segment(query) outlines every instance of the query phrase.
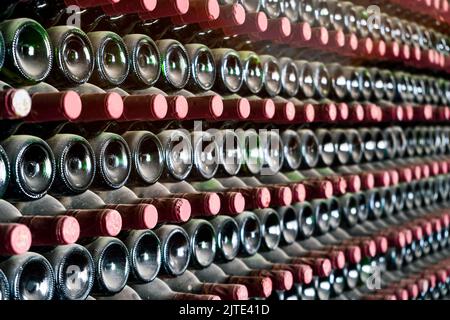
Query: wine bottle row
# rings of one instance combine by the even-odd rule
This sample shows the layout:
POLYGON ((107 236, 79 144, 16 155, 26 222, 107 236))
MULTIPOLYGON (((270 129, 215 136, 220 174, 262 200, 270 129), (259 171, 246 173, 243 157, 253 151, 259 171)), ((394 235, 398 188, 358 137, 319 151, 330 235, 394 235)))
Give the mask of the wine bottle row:
POLYGON ((64 25, 78 21, 84 31, 111 31, 122 34, 141 33, 151 35, 154 39, 175 38, 189 43, 199 42, 215 47, 242 46, 269 53, 284 51, 297 52, 306 47, 314 49, 315 54, 320 54, 319 50, 336 51, 345 56, 354 56, 384 60, 402 61, 414 66, 444 68, 448 70, 449 42, 446 30, 441 28, 442 32, 419 24, 410 17, 406 20, 390 15, 389 9, 385 12, 372 12, 369 2, 360 7, 352 3, 329 0, 301 1, 271 1, 245 1, 241 3, 220 3, 216 0, 194 1, 171 1, 164 9, 164 2, 160 1, 123 1, 119 3, 105 6, 100 3, 90 3, 89 7, 82 10, 67 10, 65 1, 53 1, 9 1, 3 5, 3 19, 30 16, 46 26, 64 25), (278 42, 279 46, 267 45, 267 40, 278 42))
MULTIPOLYGON (((384 129, 369 127, 358 129, 318 129, 314 131, 300 128, 296 130, 288 129, 283 131, 262 129, 258 131, 251 129, 199 131, 190 132, 184 129, 163 130, 156 134, 149 131, 128 131, 121 135, 109 132, 101 133, 87 140, 81 136, 67 133, 56 134, 45 141, 37 137, 29 135, 13 135, 0 143, 1 164, 4 169, 1 178, 1 192, 6 199, 15 200, 38 199, 49 193, 55 195, 77 195, 91 188, 100 190, 119 189, 124 186, 145 187, 160 181, 173 183, 187 179, 197 181, 228 177, 240 179, 235 175, 252 176, 264 182, 283 180, 283 172, 287 172, 295 179, 302 180, 307 179, 312 180, 322 176, 334 175, 339 176, 353 171, 354 174, 376 172, 380 175, 386 166, 392 166, 403 172, 424 156, 432 157, 430 165, 434 168, 442 163, 448 164, 446 156, 450 151, 449 129, 445 127, 388 127, 384 129)), ((177 191, 182 194, 196 191, 188 186, 177 191)), ((375 183, 366 180, 362 183, 369 187, 375 183)), ((434 173, 439 173, 439 168, 434 173)))
MULTIPOLYGON (((28 85, 45 80, 63 90, 89 82, 104 88, 112 88, 120 85, 129 92, 118 91, 123 96, 156 92, 145 88, 154 85, 168 93, 191 96, 188 92, 176 92, 184 88, 194 93, 212 94, 212 88, 223 96, 238 94, 251 97, 258 94, 263 97, 277 97, 320 100, 328 98, 339 101, 369 101, 380 102, 446 105, 450 94, 450 84, 445 79, 372 68, 342 66, 336 63, 325 65, 320 62, 310 62, 299 57, 276 57, 269 55, 258 55, 250 51, 236 51, 232 49, 210 49, 204 45, 195 43, 183 45, 176 40, 164 39, 155 42, 145 34, 129 34, 122 38, 111 32, 93 32, 86 34, 76 27, 60 26, 45 30, 37 23, 29 19, 17 19, 4 22, 0 28, 4 33, 6 47, 11 48, 6 54, 0 73, 3 79, 15 86, 28 85), (23 53, 23 47, 34 46, 39 52, 28 55, 23 53), (31 38, 26 38, 31 31, 35 36, 31 38), (7 38, 7 31, 13 33, 7 38)), ((33 93, 54 91, 46 87, 39 86, 28 89, 33 93)), ((96 91, 91 88, 80 87, 77 91, 96 91)))
MULTIPOLYGON (((119 231, 111 210, 106 218, 106 210, 64 210, 63 203, 70 207, 94 207, 93 203, 101 201, 94 193, 89 192, 80 196, 62 198, 60 202, 48 196, 41 200, 19 203, 15 207, 2 200, 2 213, 15 217, 8 220, 27 223, 33 235, 33 248, 43 248, 36 253, 22 254, 7 259, 0 264, 10 284, 41 281, 49 285, 30 286, 18 286, 12 297, 20 299, 51 298, 53 290, 63 298, 73 298, 82 291, 84 297, 88 296, 94 282, 93 292, 101 295, 118 293, 128 283, 148 291, 147 295, 156 294, 160 291, 148 289, 160 284, 153 281, 158 274, 173 290, 190 293, 194 290, 207 290, 205 283, 246 284, 249 296, 268 298, 272 290, 289 291, 295 278, 287 272, 297 270, 305 284, 311 284, 311 276, 319 277, 325 283, 329 282, 336 294, 343 291, 342 284, 337 278, 356 286, 361 268, 362 255, 369 259, 363 263, 383 263, 385 268, 395 269, 447 246, 449 239, 449 217, 445 207, 448 195, 437 180, 426 178, 416 183, 419 192, 410 197, 406 189, 414 184, 408 183, 392 188, 375 189, 328 200, 316 200, 291 206, 242 212, 235 217, 219 216, 205 220, 196 218, 178 227, 170 224, 160 226, 153 232, 146 229, 151 226, 132 226, 136 230, 119 231), (39 213, 51 214, 49 207, 57 214, 73 215, 80 224, 81 246, 68 243, 54 242, 57 235, 67 237, 58 239, 68 241, 76 228, 72 223, 50 223, 49 217, 39 213), (83 286, 72 287, 67 283, 73 275, 69 268, 77 267, 78 276, 83 277, 87 274, 92 278, 83 280, 83 286), (120 239, 108 237, 104 234, 83 233, 101 229, 101 222, 105 222, 105 228, 120 239), (25 271, 37 269, 41 272, 41 277, 29 279, 25 271), (427 190, 427 183, 436 184, 436 197, 430 196, 435 190, 427 190), (397 207, 402 201, 396 198, 399 194, 405 198, 405 208, 397 207), (37 287, 39 292, 28 292, 21 287, 37 287), (195 276, 185 269, 189 267, 202 269, 194 272, 195 276), (346 273, 353 268, 358 271, 358 277, 346 273), (191 280, 199 286, 188 286, 191 280), (408 210, 408 200, 414 203, 408 210), (101 211, 105 219, 98 220, 101 211), (53 272, 59 272, 61 276, 54 276, 53 272), (261 272, 269 268, 273 272, 261 272), (59 244, 53 249, 46 248, 59 244), (112 265, 114 270, 107 270, 112 265)), ((23 243, 27 234, 21 229, 17 235, 23 243)), ((322 299, 332 293, 315 289, 322 299)), ((132 214, 128 209, 128 224, 136 213, 135 207, 132 214)), ((126 218, 122 211, 126 206, 116 206, 126 218)), ((111 196, 106 193, 99 193, 100 197, 111 196)), ((218 284, 217 292, 222 292, 218 284)))

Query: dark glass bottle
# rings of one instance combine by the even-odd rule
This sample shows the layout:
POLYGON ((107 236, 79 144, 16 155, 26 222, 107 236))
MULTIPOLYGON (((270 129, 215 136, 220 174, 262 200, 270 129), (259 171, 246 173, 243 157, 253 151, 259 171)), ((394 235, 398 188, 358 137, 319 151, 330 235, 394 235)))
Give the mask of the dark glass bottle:
POLYGON ((143 183, 150 184, 155 183, 160 178, 163 173, 164 167, 164 150, 162 144, 157 136, 148 131, 129 131, 122 135, 129 147, 131 152, 131 174, 127 185, 139 185, 143 183))
POLYGON ((55 276, 51 264, 41 255, 32 252, 20 255, 11 257, 0 264, 0 266, 7 278, 11 289, 10 298, 14 300, 50 300, 53 298, 55 289, 55 276))
POLYGON ((123 37, 123 40, 128 49, 130 61, 130 73, 122 86, 131 89, 138 89, 153 86, 158 80, 161 75, 160 56, 159 50, 157 46, 151 38, 145 35, 139 34, 130 34, 123 37))
POLYGON ((38 199, 44 196, 50 188, 55 177, 55 159, 51 149, 46 142, 36 137, 23 135, 13 136, 3 141, 2 145, 6 152, 10 160, 11 184, 6 193, 5 197, 11 199, 19 200, 28 199, 38 199))
POLYGON ((262 63, 260 57, 255 53, 251 51, 238 51, 241 63, 243 70, 243 85, 239 93, 243 95, 247 95, 258 94, 262 90, 264 83, 264 76, 262 63))
POLYGON ((198 44, 186 44, 185 48, 189 56, 189 59, 191 63, 191 76, 186 86, 186 89, 192 91, 199 91, 197 90, 207 91, 211 89, 214 85, 216 78, 215 63, 213 55, 210 49, 204 45, 198 44))
POLYGON ((48 78, 48 82, 60 88, 76 86, 86 83, 94 72, 95 62, 94 52, 89 38, 82 30, 75 27, 67 26, 58 26, 47 29, 50 40, 53 46, 54 65, 48 78))
POLYGON ((107 237, 100 237, 85 246, 91 254, 94 261, 95 269, 96 271, 95 280, 92 292, 95 294, 103 294, 112 295, 121 291, 126 285, 130 271, 129 254, 126 246, 119 239, 107 237))
POLYGON ((133 230, 119 235, 128 249, 129 253, 130 271, 129 283, 147 283, 153 281, 159 273, 162 264, 161 253, 161 242, 154 232, 150 230, 133 230))
POLYGON ((157 83, 158 87, 163 90, 173 90, 182 89, 187 83, 190 77, 190 64, 189 57, 183 45, 176 40, 165 39, 156 41, 156 43, 160 52, 160 62, 162 75, 157 83))
POLYGON ((42 253, 48 260, 54 271, 55 275, 55 297, 61 300, 85 300, 90 293, 92 289, 94 281, 95 269, 93 258, 87 249, 77 244, 73 244, 69 245, 61 245, 56 247, 51 250, 42 253))
POLYGON ((95 167, 96 165, 94 152, 88 141, 80 136, 65 134, 59 134, 47 140, 47 142, 52 150, 56 161, 56 166, 55 179, 52 185, 50 192, 55 195, 61 195, 80 194, 87 190, 91 185, 95 176, 95 167))
POLYGON ((213 49, 212 51, 216 64, 217 79, 215 85, 216 90, 220 93, 230 92, 235 93, 239 91, 242 86, 243 82, 243 72, 241 63, 240 58, 237 52, 231 49, 213 49))
POLYGON ((7 20, 0 23, 0 30, 2 31, 7 49, 5 62, 0 72, 3 78, 12 84, 21 85, 33 84, 42 81, 49 75, 53 62, 52 46, 46 31, 42 26, 33 20, 25 18, 19 19, 7 20))
POLYGON ((190 265, 195 268, 203 268, 207 267, 212 264, 215 258, 216 254, 216 238, 215 231, 213 227, 208 221, 199 219, 193 219, 181 226, 187 233, 191 242, 191 254, 190 265))
POLYGON ((127 143, 122 137, 116 134, 106 132, 90 139, 89 142, 94 152, 96 161, 96 174, 93 183, 93 187, 104 189, 120 189, 127 181, 131 172, 131 153, 127 143))
POLYGON ((187 233, 181 227, 173 225, 164 225, 155 230, 155 232, 161 242, 161 250, 162 264, 161 273, 172 276, 179 276, 184 273, 189 265, 191 248, 190 250, 191 243, 187 233))
POLYGON ((237 223, 233 218, 223 215, 219 215, 211 219, 208 220, 213 227, 216 239, 216 261, 231 261, 239 254, 240 248, 239 227, 237 223))
POLYGON ((112 32, 107 32, 100 31, 96 32, 87 33, 93 47, 96 67, 90 80, 92 83, 104 87, 114 87, 123 83, 126 79, 130 70, 130 61, 128 49, 123 40, 116 34, 112 32))
POLYGON ((165 157, 164 156, 165 162, 164 170, 166 177, 178 180, 184 180, 191 172, 193 165, 193 149, 191 141, 188 135, 187 135, 181 130, 165 130, 158 134, 158 136, 163 146, 165 157))

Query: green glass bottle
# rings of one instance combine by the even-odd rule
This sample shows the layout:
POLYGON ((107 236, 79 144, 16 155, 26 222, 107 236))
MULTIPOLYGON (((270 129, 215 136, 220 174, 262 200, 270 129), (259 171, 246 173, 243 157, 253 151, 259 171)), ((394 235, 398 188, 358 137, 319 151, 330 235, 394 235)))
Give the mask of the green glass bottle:
POLYGON ((79 28, 71 26, 58 26, 47 29, 47 31, 53 47, 54 65, 48 78, 47 82, 60 88, 69 87, 86 83, 90 78, 94 70, 94 55, 91 43, 87 35, 79 28))
POLYGON ((3 67, 0 72, 2 79, 13 85, 21 86, 34 84, 44 80, 48 75, 51 69, 53 60, 52 55, 52 47, 47 32, 40 24, 33 20, 25 18, 19 19, 7 20, 0 23, 0 30, 3 34, 6 50, 6 54, 3 67))
POLYGON ((96 66, 92 75, 90 82, 101 87, 113 87, 121 85, 127 79, 130 69, 130 61, 127 47, 121 37, 112 32, 97 31, 88 33, 88 36, 93 46, 96 66))
POLYGON ((159 63, 160 59, 160 54, 157 46, 151 38, 145 35, 139 34, 130 34, 123 37, 123 40, 127 47, 129 53, 130 63, 130 72, 127 78, 123 84, 124 87, 131 89, 139 89, 153 86, 159 78, 161 74, 161 67, 159 63))

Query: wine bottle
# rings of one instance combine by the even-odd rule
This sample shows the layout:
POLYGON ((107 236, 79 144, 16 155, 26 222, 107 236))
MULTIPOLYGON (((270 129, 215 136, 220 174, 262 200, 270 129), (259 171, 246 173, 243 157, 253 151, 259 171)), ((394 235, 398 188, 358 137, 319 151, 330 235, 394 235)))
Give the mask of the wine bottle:
MULTIPOLYGON (((75 237, 73 235, 75 226, 79 226, 76 230, 80 238, 89 238, 103 236, 117 236, 121 230, 122 224, 121 216, 116 210, 110 209, 97 209, 99 210, 88 209, 68 210, 56 199, 49 195, 40 199, 29 202, 20 202, 15 204, 18 209, 25 215, 37 216, 38 218, 43 215, 48 216, 55 216, 61 220, 68 220, 67 216, 75 218, 78 224, 71 223, 66 225, 67 231, 63 233, 53 233, 46 235, 51 239, 53 237, 65 239, 66 238, 71 239, 75 237)), ((79 238, 77 237, 71 242, 74 242, 79 238)))
POLYGON ((127 142, 120 136, 116 134, 105 132, 89 140, 89 144, 91 145, 95 155, 96 167, 97 168, 93 182, 93 187, 95 188, 118 189, 125 185, 131 173, 131 153, 127 142))
POLYGON ((141 129, 143 130, 150 129, 152 125, 148 125, 148 121, 164 119, 168 112, 168 104, 166 98, 161 94, 131 94, 120 88, 116 87, 108 90, 107 92, 110 93, 117 94, 122 97, 124 110, 123 113, 119 119, 117 119, 117 123, 112 123, 108 128, 116 132, 121 133, 132 130, 137 130, 141 129))
POLYGON ((31 101, 33 107, 31 111, 21 124, 16 127, 16 134, 36 135, 46 139, 58 133, 71 123, 77 121, 83 113, 83 108, 81 99, 77 92, 71 90, 63 91, 59 91, 51 85, 42 81, 41 83, 28 87, 24 87, 31 96, 31 101))
POLYGON ((295 285, 308 285, 311 283, 313 276, 313 271, 311 267, 307 265, 297 264, 292 264, 274 263, 267 260, 260 254, 255 255, 250 257, 246 257, 240 258, 240 261, 244 263, 251 268, 266 270, 281 270, 290 271, 293 276, 293 281, 295 285))
POLYGON ((263 161, 260 175, 271 175, 275 174, 280 171, 284 161, 283 144, 282 140, 277 130, 261 130, 260 134, 260 140, 261 146, 263 153, 263 161))
POLYGON ((235 219, 238 224, 239 230, 239 236, 241 245, 240 248, 240 254, 243 256, 251 256, 257 253, 261 245, 262 239, 262 230, 261 223, 256 214, 250 211, 244 211, 244 212, 236 216, 235 219))
POLYGON ((186 231, 191 242, 190 248, 191 252, 190 265, 195 268, 203 268, 207 267, 212 264, 215 258, 216 254, 216 238, 215 231, 213 227, 208 221, 200 219, 193 219, 188 222, 180 226, 186 231))
POLYGON ((223 215, 219 215, 209 220, 210 223, 214 229, 215 238, 216 246, 216 261, 230 261, 234 259, 239 253, 240 246, 239 231, 239 227, 237 223, 233 218, 223 215))
MULTIPOLYGON (((236 25, 222 28, 222 33, 219 40, 215 39, 206 42, 208 45, 220 48, 221 47, 236 48, 236 50, 250 50, 255 51, 251 44, 255 39, 250 37, 250 34, 257 33, 263 33, 267 31, 269 26, 269 22, 267 16, 264 12, 259 12, 257 11, 251 12, 247 11, 246 18, 244 23, 240 25, 236 25), (251 48, 246 48, 246 44, 251 48)), ((244 4, 242 5, 245 7, 247 6, 244 4)))
POLYGON ((183 89, 168 93, 172 96, 181 96, 185 97, 188 104, 188 111, 185 117, 186 120, 190 120, 203 119, 212 121, 216 121, 221 120, 222 116, 224 112, 224 104, 223 100, 219 95, 212 91, 200 92, 196 94, 183 89))
MULTIPOLYGON (((253 129, 246 130, 236 130, 237 135, 240 140, 240 147, 243 153, 243 158, 241 170, 242 173, 245 174, 255 175, 260 173, 262 169, 263 161, 263 152, 262 148, 259 134, 253 129)), ((270 106, 274 107, 273 101, 270 106)))
MULTIPOLYGON (((245 285, 248 291, 248 296, 251 298, 255 297, 266 298, 272 293, 272 282, 269 277, 255 276, 235 276, 227 275, 221 268, 214 264, 213 264, 206 268, 187 273, 182 277, 188 278, 192 278, 193 282, 197 282, 198 286, 205 285, 200 282, 201 281, 207 284, 212 283, 220 283, 217 285, 230 284, 238 284, 245 285), (197 281, 193 280, 197 278, 197 281)), ((169 285, 176 286, 178 283, 171 284, 176 281, 165 280, 169 285)), ((226 299, 224 296, 222 299, 226 299)))
POLYGON ((113 32, 89 32, 88 36, 91 42, 94 51, 95 63, 97 67, 92 74, 90 81, 94 84, 104 87, 113 87, 122 84, 126 79, 129 73, 130 67, 130 60, 128 51, 123 39, 113 32))
POLYGON ((55 63, 48 78, 48 82, 60 88, 76 86, 86 83, 90 78, 94 71, 95 63, 93 49, 89 37, 81 30, 72 26, 55 26, 47 30, 51 44, 53 45, 53 55, 55 63))
POLYGON ((93 258, 95 267, 95 280, 92 292, 96 294, 105 294, 112 295, 121 291, 126 285, 130 270, 130 264, 128 258, 129 253, 125 245, 119 240, 115 238, 105 237, 100 237, 85 246, 91 254, 93 258))
POLYGON ((231 176, 236 175, 240 172, 243 161, 243 152, 241 146, 241 142, 238 136, 234 130, 228 129, 222 130, 214 130, 214 134, 215 140, 219 147, 219 166, 215 176, 231 176))
POLYGON ((235 260, 225 263, 218 264, 219 267, 227 273, 232 275, 251 276, 265 276, 270 278, 272 282, 274 291, 278 291, 278 297, 282 298, 283 296, 280 291, 288 291, 292 288, 293 284, 293 276, 291 272, 287 270, 275 270, 255 269, 250 267, 241 260, 239 259, 233 259, 235 260))
POLYGON ((239 92, 243 95, 247 95, 258 94, 262 89, 264 84, 263 71, 263 66, 260 57, 255 53, 251 51, 238 51, 243 71, 243 84, 239 92))
POLYGON ((264 95, 271 97, 277 96, 281 92, 282 86, 281 72, 281 68, 277 59, 272 56, 268 55, 262 55, 258 57, 262 73, 263 80, 263 85, 261 89, 263 89, 264 95))
POLYGON ((52 46, 46 31, 41 25, 33 20, 25 18, 19 19, 7 20, 0 23, 0 29, 4 35, 5 44, 8 49, 3 66, 0 73, 5 80, 12 84, 19 85, 30 85, 44 80, 49 74, 53 63, 52 46))
POLYGON ((28 227, 24 228, 19 225, 6 229, 10 238, 15 237, 17 244, 11 244, 10 240, 6 239, 5 248, 13 252, 18 251, 22 251, 31 245, 36 247, 71 244, 77 241, 80 234, 80 227, 77 221, 72 217, 65 216, 53 217, 50 215, 42 215, 38 216, 25 213, 23 215, 11 204, 4 200, 0 200, 0 205, 4 213, 1 221, 8 223, 17 223, 28 227), (32 242, 30 242, 32 236, 32 242))
POLYGON ((299 235, 299 227, 300 229, 298 212, 294 206, 288 205, 290 206, 283 206, 276 209, 276 212, 279 217, 280 223, 280 233, 281 235, 280 244, 290 244, 296 241, 299 235))
POLYGON ((176 180, 183 180, 189 175, 192 169, 193 165, 192 152, 193 148, 189 138, 182 130, 166 130, 158 134, 158 136, 162 144, 165 151, 165 163, 164 170, 166 177, 170 177, 176 180))
POLYGON ((164 197, 140 198, 131 190, 126 187, 123 187, 119 189, 110 191, 101 191, 96 193, 103 199, 103 201, 108 204, 116 204, 120 205, 125 204, 150 204, 156 207, 158 211, 158 222, 172 222, 176 223, 188 221, 191 215, 191 206, 188 200, 181 198, 166 198, 164 197))
POLYGON ((206 0, 204 1, 198 1, 190 2, 189 6, 189 10, 184 14, 171 17, 172 23, 176 25, 182 25, 202 22, 207 21, 212 21, 216 20, 219 16, 220 12, 220 8, 219 4, 217 0, 206 0))
POLYGON ((205 12, 208 17, 202 21, 195 23, 180 25, 177 22, 174 27, 169 28, 164 36, 169 36, 175 39, 188 43, 202 43, 214 48, 212 44, 216 38, 218 41, 223 35, 223 28, 232 26, 241 25, 245 22, 246 16, 245 10, 241 4, 235 3, 224 4, 217 7, 217 0, 210 0, 203 4, 205 12))
POLYGON ((129 34, 123 37, 123 40, 128 50, 130 57, 130 73, 123 84, 123 86, 129 89, 138 89, 148 87, 154 85, 158 80, 161 75, 161 68, 159 63, 160 57, 159 49, 153 40, 148 36, 140 34, 129 34))
POLYGON ((9 199, 21 200, 22 199, 38 199, 44 196, 50 188, 55 176, 55 161, 54 156, 50 148, 46 142, 36 137, 24 135, 19 135, 8 138, 1 143, 10 161, 11 183, 6 192, 5 197, 9 199))
POLYGON ((281 73, 282 95, 284 96, 291 97, 295 97, 299 90, 299 72, 296 65, 293 60, 289 58, 283 57, 279 61, 281 69, 281 73))
POLYGON ((53 298, 55 285, 55 277, 51 264, 41 255, 31 252, 11 257, 0 264, 0 268, 4 273, 8 281, 10 289, 10 298, 13 300, 50 300, 53 298))
POLYGON ((157 1, 149 0, 145 1, 128 1, 124 2, 118 1, 114 3, 105 4, 101 7, 106 13, 113 16, 119 14, 126 14, 140 12, 151 12, 155 9, 157 5, 157 1))
POLYGON ((55 179, 49 192, 55 195, 61 195, 80 194, 84 192, 89 188, 93 181, 95 176, 95 159, 94 152, 87 140, 79 136, 67 134, 58 134, 46 141, 55 155, 56 163, 56 168, 55 179))
POLYGON ((155 280, 149 283, 143 284, 132 284, 131 286, 139 295, 143 300, 194 300, 218 300, 222 299, 217 295, 209 294, 197 294, 181 292, 173 291, 162 279, 156 278, 155 280))
POLYGON ((138 185, 144 183, 151 184, 156 182, 160 178, 163 173, 164 167, 164 149, 158 137, 149 131, 128 131, 122 135, 129 147, 131 152, 131 172, 130 177, 128 180, 128 185, 138 185))
POLYGON ((212 52, 216 65, 217 75, 216 77, 217 79, 214 86, 218 92, 228 92, 235 93, 239 91, 242 86, 243 82, 243 74, 241 62, 239 56, 237 52, 231 49, 213 49, 212 52))
POLYGON ((31 98, 29 94, 26 90, 22 89, 14 89, 8 84, 0 81, 0 97, 1 105, 0 120, 4 126, 4 132, 0 135, 5 138, 16 132, 17 128, 22 124, 24 118, 30 114, 31 110, 32 102, 31 98))
POLYGON ((128 283, 147 283, 153 281, 156 277, 161 267, 161 244, 158 238, 154 232, 150 230, 133 230, 128 232, 125 232, 118 237, 121 238, 128 250, 129 254, 130 274, 128 279, 128 283))
POLYGON ((196 91, 200 90, 205 91, 212 89, 216 79, 216 67, 214 57, 211 51, 207 46, 199 44, 188 44, 184 46, 188 54, 191 65, 191 76, 188 81, 186 85, 186 89, 190 91, 196 91))
POLYGON ((191 178, 198 178, 206 180, 213 178, 216 174, 219 167, 219 155, 221 151, 219 146, 215 139, 215 136, 207 132, 199 131, 195 131, 191 133, 191 137, 193 148, 193 169, 191 173, 191 178))
POLYGON ((190 64, 189 57, 183 45, 176 40, 164 39, 156 41, 156 43, 160 52, 160 62, 162 73, 162 75, 159 79, 156 85, 163 90, 171 90, 182 89, 187 83, 190 77, 190 64))
POLYGON ((71 209, 109 209, 118 211, 120 213, 122 220, 122 230, 128 231, 131 230, 136 230, 153 229, 156 225, 158 221, 158 211, 153 205, 149 204, 126 205, 114 204, 107 205, 97 194, 89 190, 78 195, 62 197, 58 199, 66 208, 71 209))
POLYGON ((197 192, 192 187, 186 186, 186 182, 180 182, 163 185, 158 182, 150 186, 144 187, 136 187, 131 190, 140 198, 157 198, 175 199, 186 199, 190 204, 192 211, 192 216, 213 216, 219 213, 221 208, 221 202, 219 196, 213 192, 197 192))
POLYGON ((263 187, 269 190, 270 193, 271 203, 276 206, 283 206, 290 205, 292 201, 293 196, 292 191, 289 187, 285 186, 276 185, 268 184, 262 184, 257 178, 251 177, 244 177, 240 178, 236 177, 231 177, 225 178, 218 179, 222 184, 226 186, 237 185, 246 185, 250 187, 263 187))
POLYGON ((178 226, 172 225, 164 225, 155 230, 155 232, 161 242, 161 254, 162 260, 161 273, 172 276, 179 276, 185 273, 190 261, 191 243, 188 235, 184 229, 178 226))
MULTIPOLYGON (((200 191, 219 192, 219 193, 228 192, 237 192, 241 193, 245 200, 245 209, 263 208, 267 208, 270 204, 271 200, 271 194, 269 190, 265 187, 250 187, 238 179, 236 180, 232 179, 229 185, 223 185, 218 179, 212 179, 204 182, 197 182, 193 183, 194 188, 200 191)), ((234 201, 236 201, 236 197, 233 195, 234 201)), ((234 213, 236 210, 233 210, 234 213)))
MULTIPOLYGON (((302 264, 309 265, 313 270, 314 276, 322 277, 326 277, 330 275, 332 271, 332 263, 327 257, 326 259, 327 253, 320 253, 316 255, 312 252, 309 253, 305 250, 304 256, 299 257, 297 252, 297 256, 292 256, 287 253, 281 249, 273 250, 273 251, 263 252, 262 251, 261 255, 270 261, 277 263, 285 263, 302 264)), ((339 256, 342 257, 342 255, 339 256)))
POLYGON ((85 300, 90 293, 93 286, 94 280, 95 268, 93 258, 87 249, 77 244, 72 244, 68 245, 60 245, 42 253, 48 260, 54 271, 55 275, 55 297, 61 300, 85 300))
POLYGON ((89 83, 84 84, 71 89, 79 94, 82 102, 82 110, 77 119, 77 124, 64 128, 64 133, 80 133, 84 136, 95 136, 104 131, 110 126, 111 121, 119 119, 124 113, 124 102, 121 96, 116 92, 106 92, 100 88, 89 83), (80 125, 80 123, 85 123, 84 125, 80 125))

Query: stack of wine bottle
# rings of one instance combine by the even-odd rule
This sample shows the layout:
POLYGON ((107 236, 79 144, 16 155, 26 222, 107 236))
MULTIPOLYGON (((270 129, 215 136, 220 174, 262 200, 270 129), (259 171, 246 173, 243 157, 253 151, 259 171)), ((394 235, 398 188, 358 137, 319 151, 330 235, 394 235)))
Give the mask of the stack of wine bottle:
POLYGON ((0 10, 0 299, 33 300, 127 299, 132 300, 210 300, 445 299, 450 295, 450 146, 450 42, 448 1, 420 2, 405 9, 403 1, 383 0, 375 11, 368 1, 296 0, 2 0, 0 10))

